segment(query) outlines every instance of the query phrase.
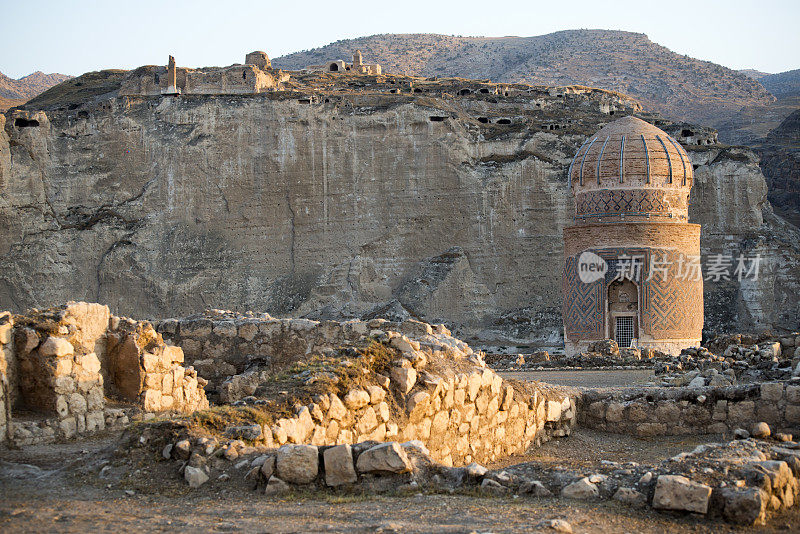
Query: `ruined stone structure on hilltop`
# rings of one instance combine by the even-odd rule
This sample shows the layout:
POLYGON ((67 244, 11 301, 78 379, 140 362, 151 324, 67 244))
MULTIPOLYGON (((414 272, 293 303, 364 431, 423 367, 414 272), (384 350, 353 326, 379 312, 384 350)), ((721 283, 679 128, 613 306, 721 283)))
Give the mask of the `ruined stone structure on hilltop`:
POLYGON ((312 72, 321 71, 333 73, 347 73, 371 75, 382 75, 382 66, 376 63, 372 64, 367 64, 363 62, 363 58, 360 50, 353 51, 353 62, 349 64, 342 60, 331 61, 323 65, 309 65, 302 70, 308 72, 312 72))
POLYGON ((146 96, 190 94, 242 94, 259 93, 281 89, 290 76, 279 70, 273 70, 268 55, 260 50, 246 54, 245 65, 233 65, 226 67, 211 67, 196 69, 177 67, 174 57, 170 55, 167 66, 144 66, 130 72, 123 81, 119 91, 120 95, 135 96, 146 96))
POLYGON ((703 282, 699 264, 700 248, 700 225, 688 223, 688 201, 694 177, 690 158, 678 142, 661 130, 640 119, 628 116, 609 124, 587 140, 577 153, 568 172, 570 188, 575 197, 575 225, 564 229, 563 310, 566 352, 572 353, 587 349, 591 342, 613 337, 621 347, 636 346, 677 353, 683 348, 700 344, 703 322, 703 282))

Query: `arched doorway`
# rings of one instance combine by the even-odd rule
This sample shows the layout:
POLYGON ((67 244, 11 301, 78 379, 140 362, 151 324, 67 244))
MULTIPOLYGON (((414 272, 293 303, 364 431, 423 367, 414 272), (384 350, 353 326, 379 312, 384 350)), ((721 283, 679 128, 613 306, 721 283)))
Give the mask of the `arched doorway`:
POLYGON ((637 285, 629 279, 611 281, 608 287, 607 332, 609 336, 616 341, 621 348, 630 347, 634 345, 639 336, 639 297, 639 293, 637 285))
POLYGON ((331 63, 329 66, 329 71, 332 72, 337 72, 339 71, 339 67, 337 63, 331 63))

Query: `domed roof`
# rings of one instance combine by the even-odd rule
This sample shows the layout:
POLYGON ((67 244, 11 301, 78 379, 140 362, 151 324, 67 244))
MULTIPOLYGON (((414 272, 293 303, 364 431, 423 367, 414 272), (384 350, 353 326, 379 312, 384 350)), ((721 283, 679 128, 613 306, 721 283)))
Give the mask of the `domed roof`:
POLYGON ((693 179, 692 165, 688 155, 678 142, 662 130, 636 117, 626 116, 605 126, 581 146, 570 167, 568 177, 570 185, 576 192, 612 188, 691 188, 693 179))

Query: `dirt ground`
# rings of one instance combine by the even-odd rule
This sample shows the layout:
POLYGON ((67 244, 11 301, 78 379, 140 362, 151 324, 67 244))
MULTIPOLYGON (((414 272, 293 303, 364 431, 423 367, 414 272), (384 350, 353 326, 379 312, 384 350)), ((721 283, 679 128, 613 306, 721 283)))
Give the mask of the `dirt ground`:
POLYGON ((645 384, 652 379, 654 375, 652 369, 637 369, 633 370, 552 370, 530 371, 498 371, 498 374, 508 379, 541 381, 552 384, 573 387, 600 388, 615 387, 625 387, 645 384))
MULTIPOLYGON (((157 463, 147 475, 149 486, 126 479, 111 483, 80 468, 104 458, 117 442, 119 436, 107 436, 103 439, 64 444, 28 447, 21 451, 5 451, 0 454, 0 532, 153 532, 178 530, 189 532, 529 532, 543 519, 565 518, 577 533, 670 532, 786 532, 800 529, 800 511, 773 518, 767 527, 741 529, 693 515, 663 513, 636 509, 610 502, 594 503, 548 499, 433 494, 391 495, 369 495, 322 491, 294 494, 275 499, 233 480, 209 483, 197 490, 189 490, 168 462, 157 463)), ((589 465, 599 459, 651 462, 708 440, 702 436, 659 443, 581 430, 567 439, 551 441, 539 449, 509 459, 492 467, 532 461, 564 465, 589 465)))
MULTIPOLYGON (((559 518, 568 521, 576 533, 639 533, 800 532, 800 509, 773 517, 766 527, 735 527, 696 515, 639 509, 613 502, 587 502, 550 498, 446 494, 374 495, 329 491, 302 492, 275 498, 253 490, 237 472, 227 481, 212 480, 197 490, 190 490, 177 474, 175 463, 137 460, 135 472, 113 453, 121 439, 119 434, 107 434, 96 439, 70 443, 27 447, 22 450, 0 451, 0 532, 159 532, 163 531, 200 532, 531 532, 540 521, 559 518), (120 464, 119 476, 104 475, 99 466, 120 464)), ((590 467, 603 460, 652 464, 715 439, 720 436, 687 436, 647 440, 577 428, 568 438, 554 440, 486 467, 501 468, 527 462, 577 469, 590 467)), ((648 380, 644 371, 547 371, 547 378, 557 384, 582 387, 610 387, 648 380)), ((508 379, 545 379, 540 373, 503 373, 508 379)))

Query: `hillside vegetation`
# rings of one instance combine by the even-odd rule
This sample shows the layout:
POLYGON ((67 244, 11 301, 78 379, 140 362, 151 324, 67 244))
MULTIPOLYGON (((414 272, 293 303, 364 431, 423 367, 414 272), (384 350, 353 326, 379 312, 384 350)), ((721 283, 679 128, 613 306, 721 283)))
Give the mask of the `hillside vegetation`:
POLYGON ((644 34, 618 31, 596 30, 569 30, 535 37, 462 37, 431 34, 386 34, 339 41, 321 48, 300 52, 275 59, 272 65, 293 69, 337 59, 349 59, 353 50, 360 49, 366 62, 379 62, 385 71, 426 76, 458 76, 499 81, 552 85, 582 84, 621 92, 638 98, 646 109, 656 111, 671 119, 717 126, 743 108, 770 105, 775 99, 760 83, 740 72, 709 62, 678 54, 653 42, 644 34))

